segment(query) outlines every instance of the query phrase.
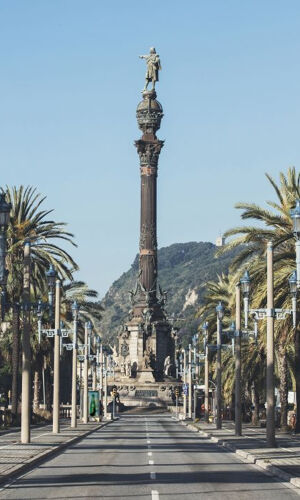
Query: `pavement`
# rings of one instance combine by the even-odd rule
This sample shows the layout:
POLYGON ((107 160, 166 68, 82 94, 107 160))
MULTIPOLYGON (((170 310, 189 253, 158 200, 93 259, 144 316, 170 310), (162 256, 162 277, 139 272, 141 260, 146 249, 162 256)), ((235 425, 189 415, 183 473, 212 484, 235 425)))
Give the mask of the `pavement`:
POLYGON ((52 425, 37 426, 32 428, 31 433, 31 444, 20 444, 20 430, 10 431, 6 433, 1 433, 0 438, 0 485, 23 473, 40 461, 44 460, 97 429, 106 424, 92 423, 86 424, 78 423, 77 429, 71 429, 69 419, 61 423, 61 432, 58 434, 52 434, 52 425))
POLYGON ((289 500, 299 498, 299 490, 268 475, 255 465, 243 462, 235 455, 198 432, 192 432, 168 414, 131 415, 121 414, 119 420, 93 432, 78 442, 70 445, 60 453, 5 485, 0 491, 0 499, 73 499, 143 500, 147 499, 156 500, 277 500, 282 499, 289 500))
POLYGON ((269 473, 300 488, 300 436, 278 431, 276 434, 276 448, 268 448, 266 442, 266 430, 249 424, 243 426, 243 436, 234 436, 234 422, 223 422, 221 430, 216 430, 214 424, 198 423, 190 423, 184 420, 183 424, 193 431, 200 432, 202 436, 209 438, 218 445, 236 453, 236 455, 250 463, 255 464, 269 473))

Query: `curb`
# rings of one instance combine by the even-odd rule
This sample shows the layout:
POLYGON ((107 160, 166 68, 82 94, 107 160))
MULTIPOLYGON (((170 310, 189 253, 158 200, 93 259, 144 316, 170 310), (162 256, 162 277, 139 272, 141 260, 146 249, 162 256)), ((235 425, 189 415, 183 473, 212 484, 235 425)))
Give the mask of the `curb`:
POLYGON ((193 424, 182 422, 179 422, 191 431, 196 432, 209 439, 214 443, 226 449, 230 452, 234 453, 242 459, 248 463, 257 465, 265 473, 272 476, 277 477, 282 480, 288 482, 297 488, 300 488, 300 477, 295 477, 263 459, 259 459, 254 455, 244 450, 236 448, 235 446, 223 440, 216 437, 211 434, 201 430, 200 428, 193 424))
POLYGON ((38 455, 30 459, 22 465, 18 465, 11 469, 7 474, 0 476, 0 485, 2 486, 14 479, 33 469, 36 465, 44 462, 50 458, 52 458, 60 453, 71 445, 75 444, 92 433, 98 430, 112 422, 113 421, 107 421, 77 436, 71 438, 64 442, 59 444, 52 449, 47 449, 42 452, 38 455))

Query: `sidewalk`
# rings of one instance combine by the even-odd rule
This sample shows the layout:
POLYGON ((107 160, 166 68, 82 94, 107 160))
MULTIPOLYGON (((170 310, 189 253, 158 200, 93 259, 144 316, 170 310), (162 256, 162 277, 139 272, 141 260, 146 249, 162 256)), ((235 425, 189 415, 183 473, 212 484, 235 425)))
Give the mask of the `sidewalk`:
POLYGON ((70 421, 64 421, 61 425, 61 432, 58 434, 52 434, 52 425, 33 428, 31 432, 31 444, 20 444, 20 432, 8 432, 0 436, 0 485, 27 471, 35 464, 40 461, 50 457, 59 451, 78 441, 95 430, 107 425, 108 422, 99 423, 91 422, 87 424, 78 423, 77 429, 70 429, 70 421))
POLYGON ((300 435, 292 435, 288 433, 279 432, 276 434, 277 448, 266 448, 266 430, 249 424, 244 424, 243 429, 243 436, 238 437, 234 435, 234 422, 223 422, 221 430, 215 430, 215 424, 197 423, 190 423, 184 420, 182 424, 191 430, 201 433, 204 437, 208 437, 214 442, 237 454, 241 458, 260 467, 270 474, 290 483, 299 488, 300 488, 300 435))

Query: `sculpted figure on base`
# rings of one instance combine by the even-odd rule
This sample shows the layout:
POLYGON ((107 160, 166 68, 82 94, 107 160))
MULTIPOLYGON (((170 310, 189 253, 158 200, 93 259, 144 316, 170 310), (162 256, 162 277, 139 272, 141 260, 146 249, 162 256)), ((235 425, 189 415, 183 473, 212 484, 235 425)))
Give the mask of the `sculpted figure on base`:
POLYGON ((152 81, 152 90, 156 89, 155 88, 155 83, 160 80, 159 79, 159 72, 162 68, 161 67, 159 55, 156 52, 155 48, 151 46, 149 55, 140 55, 139 57, 146 60, 147 64, 146 80, 145 85, 143 91, 146 91, 149 83, 150 82, 152 81))

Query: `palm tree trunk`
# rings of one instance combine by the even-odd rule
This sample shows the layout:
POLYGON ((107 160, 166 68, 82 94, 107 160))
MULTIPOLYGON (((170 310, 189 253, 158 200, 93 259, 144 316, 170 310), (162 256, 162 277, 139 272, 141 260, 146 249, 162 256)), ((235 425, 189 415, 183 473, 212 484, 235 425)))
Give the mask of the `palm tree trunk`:
POLYGON ((282 430, 286 431, 287 429, 288 400, 288 373, 287 358, 286 354, 285 345, 281 343, 278 349, 279 354, 278 359, 278 367, 280 383, 279 386, 279 391, 281 408, 280 419, 280 426, 282 430))
POLYGON ((300 433, 300 326, 297 322, 297 326, 295 330, 295 372, 296 392, 296 421, 295 432, 300 433))
POLYGON ((18 400, 18 388, 19 364, 20 332, 20 324, 19 305, 14 303, 13 308, 12 331, 12 385, 11 398, 12 410, 11 408, 13 422, 17 420, 18 400))

